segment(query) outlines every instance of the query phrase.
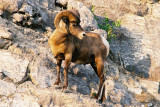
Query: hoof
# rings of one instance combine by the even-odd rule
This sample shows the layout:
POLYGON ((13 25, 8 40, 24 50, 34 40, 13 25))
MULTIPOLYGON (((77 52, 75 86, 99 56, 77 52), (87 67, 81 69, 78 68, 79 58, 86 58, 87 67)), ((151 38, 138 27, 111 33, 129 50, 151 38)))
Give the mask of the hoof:
POLYGON ((59 85, 60 81, 57 81, 53 84, 55 85, 59 85))
POLYGON ((55 89, 62 89, 62 87, 58 85, 55 85, 55 89))
POLYGON ((107 99, 103 97, 104 98, 97 99, 97 102, 101 104, 107 99))
POLYGON ((67 89, 67 86, 63 86, 63 90, 67 89))
POLYGON ((98 99, 97 102, 97 103, 101 103, 100 104, 104 101, 102 99, 98 99))
POLYGON ((64 86, 63 85, 63 90, 61 90, 65 93, 71 93, 72 92, 68 87, 64 86))
POLYGON ((68 89, 64 89, 63 92, 66 93, 72 93, 72 91, 68 89))

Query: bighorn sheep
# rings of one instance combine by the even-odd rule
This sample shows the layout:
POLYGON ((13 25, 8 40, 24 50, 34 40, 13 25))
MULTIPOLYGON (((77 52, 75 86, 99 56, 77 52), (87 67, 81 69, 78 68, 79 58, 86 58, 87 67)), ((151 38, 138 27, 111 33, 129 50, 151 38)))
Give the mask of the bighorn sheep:
POLYGON ((62 60, 65 60, 64 71, 64 84, 63 89, 66 89, 68 85, 68 79, 67 77, 68 73, 68 69, 70 65, 71 62, 81 64, 91 64, 95 72, 98 76, 100 80, 100 82, 98 94, 96 98, 98 98, 102 91, 103 93, 103 99, 101 99, 102 101, 105 97, 104 92, 105 89, 103 87, 103 91, 101 89, 104 82, 105 81, 103 72, 104 66, 104 62, 109 53, 109 44, 107 40, 103 37, 96 33, 90 32, 86 32, 81 28, 80 23, 80 16, 77 10, 64 10, 56 15, 54 22, 56 28, 52 35, 51 36, 48 42, 53 54, 55 57, 57 61, 57 79, 55 83, 55 85, 57 85, 61 82, 60 77, 60 71, 62 60))

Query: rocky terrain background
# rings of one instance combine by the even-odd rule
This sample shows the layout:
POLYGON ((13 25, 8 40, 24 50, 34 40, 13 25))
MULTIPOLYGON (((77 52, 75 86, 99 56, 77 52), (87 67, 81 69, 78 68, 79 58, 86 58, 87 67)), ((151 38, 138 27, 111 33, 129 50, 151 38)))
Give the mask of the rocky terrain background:
MULTIPOLYGON (((147 106, 149 107, 154 106, 156 107, 160 106, 160 41, 159 43, 160 37, 160 4, 159 0, 136 0, 132 1, 128 0, 119 0, 117 1, 109 0, 37 0, 0 0, 0 107, 51 107, 56 106, 81 107, 90 106, 94 107, 109 106, 147 106), (69 75, 69 86, 68 90, 64 92, 60 86, 56 88, 53 84, 56 78, 56 62, 48 45, 48 39, 54 30, 54 25, 53 23, 55 15, 60 11, 64 9, 69 9, 73 8, 76 9, 80 12, 81 20, 81 26, 86 30, 96 32, 107 38, 107 32, 99 28, 98 25, 104 17, 105 13, 111 21, 121 20, 121 26, 114 29, 114 33, 118 36, 110 42, 112 52, 105 63, 105 69, 104 71, 106 79, 105 83, 106 85, 106 101, 101 104, 92 98, 92 94, 97 92, 99 80, 90 65, 79 65, 71 64, 69 75), (94 13, 98 18, 98 23, 94 18, 94 16, 91 11, 91 6, 94 6, 94 13)), ((62 81, 63 79, 63 73, 61 73, 62 81)))

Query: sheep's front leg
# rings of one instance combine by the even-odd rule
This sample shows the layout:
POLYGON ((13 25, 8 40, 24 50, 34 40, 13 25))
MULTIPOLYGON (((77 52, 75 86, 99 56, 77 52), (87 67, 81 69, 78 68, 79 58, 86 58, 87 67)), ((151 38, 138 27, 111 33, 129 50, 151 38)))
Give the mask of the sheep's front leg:
POLYGON ((57 79, 55 83, 53 84, 55 85, 59 85, 60 81, 61 83, 60 76, 60 71, 62 60, 63 59, 56 59, 57 61, 57 79))
POLYGON ((68 70, 71 62, 72 54, 66 54, 65 56, 65 60, 64 73, 64 84, 63 89, 67 89, 68 83, 68 70))

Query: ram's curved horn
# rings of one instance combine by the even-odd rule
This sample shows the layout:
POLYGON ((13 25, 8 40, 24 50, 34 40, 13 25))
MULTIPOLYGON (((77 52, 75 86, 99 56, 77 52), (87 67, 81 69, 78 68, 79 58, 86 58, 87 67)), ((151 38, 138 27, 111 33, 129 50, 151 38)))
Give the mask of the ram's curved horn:
POLYGON ((79 10, 72 9, 68 10, 72 12, 78 17, 79 23, 80 21, 80 15, 78 11, 79 10))
POLYGON ((54 22, 56 29, 60 29, 60 28, 59 24, 62 18, 64 17, 68 18, 69 22, 73 21, 77 21, 75 22, 79 21, 79 19, 73 12, 68 10, 65 10, 61 12, 56 15, 54 22))

